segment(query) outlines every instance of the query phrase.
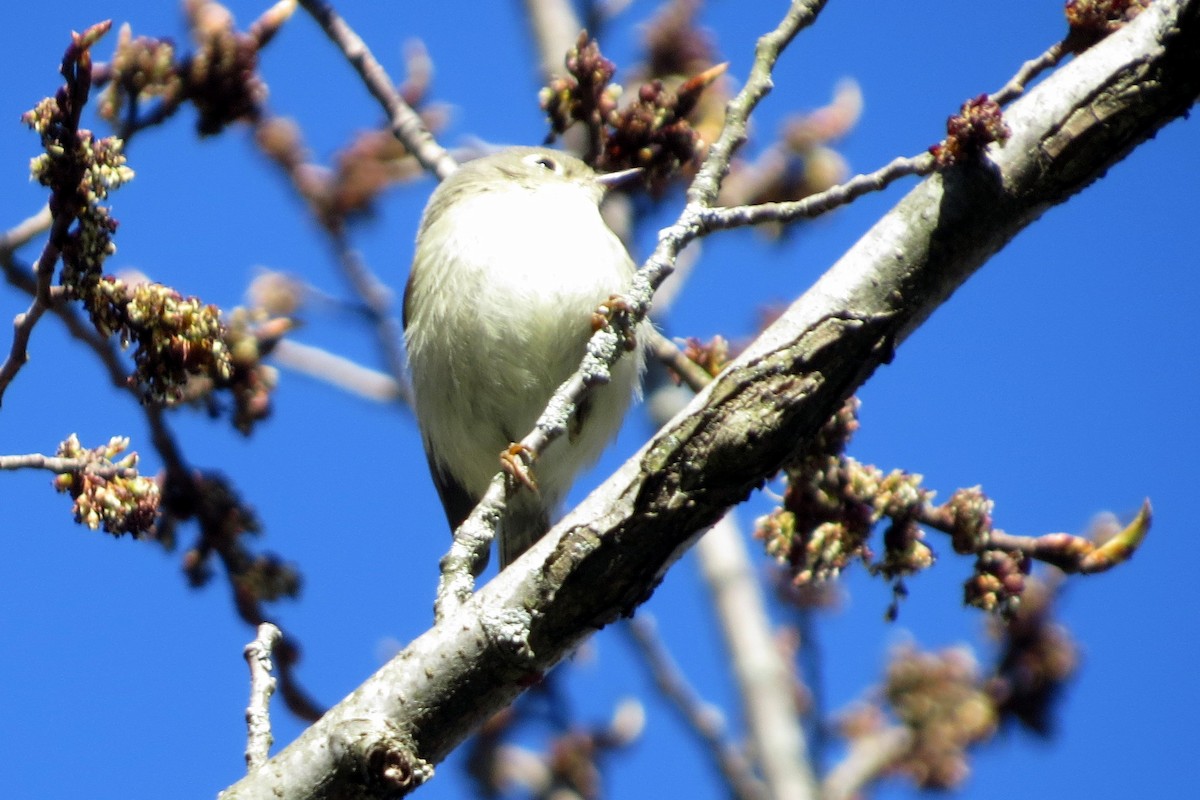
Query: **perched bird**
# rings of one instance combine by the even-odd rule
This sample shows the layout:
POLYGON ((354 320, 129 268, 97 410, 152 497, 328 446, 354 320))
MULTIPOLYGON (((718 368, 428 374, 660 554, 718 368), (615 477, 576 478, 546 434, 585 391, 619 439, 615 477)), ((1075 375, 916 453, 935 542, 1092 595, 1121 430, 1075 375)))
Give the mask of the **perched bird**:
MULTIPOLYGON (((531 431, 555 389, 577 370, 593 331, 594 312, 613 295, 627 290, 635 268, 624 246, 603 220, 598 207, 608 185, 626 177, 627 173, 598 174, 577 158, 547 148, 510 148, 464 164, 436 188, 424 209, 404 301, 404 324, 416 414, 432 475, 452 530, 466 519, 500 468, 499 453, 531 431)), ((509 501, 497 535, 502 570, 546 532, 553 513, 581 469, 593 462, 615 434, 637 388, 643 361, 639 347, 615 363, 610 383, 595 388, 578 410, 567 434, 550 444, 532 467, 537 490, 523 485, 509 501)))

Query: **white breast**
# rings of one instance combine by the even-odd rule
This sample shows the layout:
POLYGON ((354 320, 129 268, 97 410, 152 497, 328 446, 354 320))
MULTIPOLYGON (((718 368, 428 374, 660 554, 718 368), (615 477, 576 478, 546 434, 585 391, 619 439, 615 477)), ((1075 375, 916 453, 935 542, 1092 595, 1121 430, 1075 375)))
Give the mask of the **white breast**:
MULTIPOLYGON (((498 454, 505 446, 528 433, 556 387, 576 370, 592 331, 592 314, 609 296, 626 290, 634 268, 623 246, 601 219, 592 196, 567 183, 531 190, 518 186, 457 201, 422 231, 417 250, 418 269, 410 287, 408 341, 418 415, 426 442, 473 496, 479 496, 498 469, 498 454)), ((623 358, 610 385, 590 403, 593 410, 579 436, 554 444, 534 469, 544 497, 555 504, 580 468, 594 460, 620 424, 640 368, 636 358, 623 358)))

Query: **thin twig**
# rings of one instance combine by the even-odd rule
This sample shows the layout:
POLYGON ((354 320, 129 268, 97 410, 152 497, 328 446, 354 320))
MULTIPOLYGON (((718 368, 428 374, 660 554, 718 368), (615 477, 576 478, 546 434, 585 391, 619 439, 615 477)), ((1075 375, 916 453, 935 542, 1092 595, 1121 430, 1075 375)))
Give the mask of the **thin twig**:
POLYGON ((708 208, 701 211, 705 232, 765 223, 784 223, 803 218, 813 218, 852 201, 865 194, 882 190, 898 179, 912 175, 925 176, 935 169, 934 157, 927 152, 913 157, 900 157, 872 173, 858 175, 843 183, 797 201, 764 203, 753 205, 708 208))
MULTIPOLYGON (((659 361, 676 373, 688 387, 697 392, 712 381, 712 377, 705 369, 685 355, 676 344, 650 326, 645 326, 640 332, 647 350, 659 361)), ((659 424, 666 423, 662 419, 659 424)))
POLYGON ((303 344, 290 339, 281 339, 272 350, 272 360, 287 368, 376 402, 395 402, 404 396, 402 388, 392 376, 363 366, 342 356, 334 354, 324 349, 303 344))
POLYGON ((73 338, 77 339, 93 351, 107 372, 113 386, 130 392, 140 402, 136 386, 129 380, 130 372, 129 366, 123 361, 119 347, 110 339, 101 335, 94 326, 72 307, 66 303, 57 303, 51 310, 65 326, 73 338))
MULTIPOLYGON (((119 389, 132 391, 136 394, 128 380, 129 369, 122 361, 117 347, 107 338, 100 335, 92 324, 84 319, 70 304, 60 301, 54 303, 50 309, 66 327, 71 336, 87 345, 97 356, 108 373, 112 384, 119 389)), ((6 280, 15 287, 31 295, 36 291, 33 273, 0 249, 0 266, 4 271, 6 280)))
POLYGON ((245 757, 248 771, 255 770, 267 761, 273 740, 269 710, 270 699, 276 689, 276 680, 271 674, 273 668, 271 660, 272 651, 282 637, 281 630, 272 623, 264 622, 258 626, 256 638, 245 647, 243 654, 250 671, 250 700, 245 712, 248 731, 245 757))
POLYGON ((50 228, 53 219, 48 204, 42 207, 39 211, 11 228, 0 235, 0 260, 6 260, 18 249, 50 228))
POLYGON ((862 791, 908 750, 912 741, 912 731, 906 727, 896 726, 855 738, 846 757, 831 770, 822 783, 820 800, 850 800, 862 796, 862 791))
POLYGON ((131 467, 120 467, 114 464, 105 464, 91 458, 70 458, 33 453, 18 455, 0 455, 0 470, 38 469, 50 471, 57 474, 72 473, 85 473, 105 478, 129 478, 138 476, 138 469, 131 467))
POLYGON ((825 0, 793 0, 785 18, 776 29, 760 37, 756 45, 756 55, 747 83, 727 106, 725 126, 688 191, 688 206, 711 207, 716 201, 721 181, 728 170, 732 156, 746 139, 749 117, 757 105, 773 87, 772 71, 779 56, 799 31, 812 24, 825 4, 825 0))
POLYGON ((754 773, 750 763, 742 752, 729 741, 720 712, 711 705, 704 702, 690 685, 658 636, 651 618, 644 614, 639 614, 623 626, 649 670, 656 686, 682 718, 684 725, 698 736, 718 769, 724 777, 732 795, 740 800, 766 800, 770 797, 763 783, 754 773))
POLYGON ((1053 45, 1040 55, 1023 63, 1014 76, 998 91, 989 95, 993 101, 1002 106, 1008 104, 1024 93, 1026 86, 1040 73, 1057 65, 1066 53, 1063 43, 1059 42, 1053 45))
MULTIPOLYGON (((318 23, 357 71, 370 92, 381 104, 389 117, 392 133, 428 171, 442 180, 457 168, 456 161, 437 142, 420 117, 403 98, 382 66, 374 57, 365 43, 330 5, 316 0, 300 0, 300 4, 318 23)), ((362 300, 374 324, 388 369, 398 391, 392 396, 411 406, 411 399, 406 377, 406 364, 401 343, 403 338, 402 326, 392 310, 392 292, 377 277, 350 246, 342 230, 329 230, 336 256, 344 274, 356 293, 362 300)))
POLYGON ((329 4, 315 0, 299 0, 300 4, 322 28, 328 37, 336 44, 359 74, 371 94, 381 103, 388 115, 392 132, 424 167, 440 179, 444 179, 457 168, 457 164, 447 151, 439 145, 420 117, 402 98, 382 66, 374 57, 364 42, 329 4))
MULTIPOLYGON (((344 217, 337 214, 327 215, 323 203, 316 203, 305 189, 307 165, 299 158, 272 158, 285 172, 319 228, 326 237, 333 255, 358 303, 335 300, 313 287, 306 287, 303 294, 321 297, 329 302, 352 308, 372 326, 390 377, 382 376, 392 386, 384 387, 374 380, 366 381, 371 390, 365 393, 358 384, 344 382, 367 377, 363 375, 351 376, 345 367, 349 362, 343 360, 335 376, 330 376, 330 382, 377 401, 398 402, 411 407, 411 395, 407 380, 406 362, 403 345, 403 328, 394 310, 395 293, 369 266, 358 251, 353 248, 348 236, 344 217)), ((327 378, 305 366, 312 360, 307 360, 294 366, 310 375, 327 378)), ((283 362, 277 349, 272 355, 283 362)))
POLYGON ((1090 538, 1063 533, 1052 533, 1034 537, 1014 535, 995 529, 988 532, 987 545, 1011 553, 1016 553, 1051 564, 1068 574, 1092 574, 1105 571, 1130 558, 1140 546, 1149 531, 1152 513, 1150 502, 1147 498, 1138 513, 1130 523, 1103 541, 1095 541, 1090 538))
POLYGON ((8 357, 0 367, 0 402, 5 391, 21 368, 28 360, 28 345, 33 329, 41 317, 51 306, 53 302, 51 283, 60 252, 60 243, 66 235, 75 218, 73 214, 62 214, 53 220, 48 237, 34 270, 35 282, 33 298, 28 309, 15 317, 13 338, 8 357))
POLYGON ((392 399, 396 399, 411 407, 411 394, 406 377, 406 362, 403 346, 403 327, 393 311, 393 292, 370 268, 361 257, 350 245, 343 229, 329 233, 339 264, 351 287, 361 300, 374 327, 393 383, 392 399))

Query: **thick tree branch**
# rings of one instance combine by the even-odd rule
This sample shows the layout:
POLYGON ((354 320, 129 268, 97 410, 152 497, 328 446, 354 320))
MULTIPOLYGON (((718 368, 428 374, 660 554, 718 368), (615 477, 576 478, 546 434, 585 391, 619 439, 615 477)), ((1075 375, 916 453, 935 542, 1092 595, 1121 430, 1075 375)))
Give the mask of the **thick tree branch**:
POLYGON ((1014 134, 1003 148, 990 147, 985 164, 963 166, 925 179, 869 232, 763 335, 632 459, 521 558, 439 624, 416 640, 287 748, 223 794, 224 798, 394 797, 410 792, 479 723, 507 703, 596 629, 634 611, 683 551, 729 507, 745 498, 806 442, 900 342, 996 251, 1043 212, 1090 184, 1133 148, 1192 106, 1200 92, 1200 0, 1160 0, 1130 24, 1059 70, 1011 107, 1006 119, 1014 134))

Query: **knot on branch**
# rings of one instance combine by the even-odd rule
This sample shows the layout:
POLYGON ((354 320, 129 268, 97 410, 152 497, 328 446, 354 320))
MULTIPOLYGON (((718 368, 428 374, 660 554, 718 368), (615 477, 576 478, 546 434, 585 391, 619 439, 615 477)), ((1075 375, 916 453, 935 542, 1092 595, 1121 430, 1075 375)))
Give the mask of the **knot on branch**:
POLYGON ((390 794, 411 791, 431 778, 434 773, 433 765, 418 755, 412 737, 390 721, 379 718, 356 718, 340 723, 330 737, 330 749, 340 769, 354 776, 368 787, 381 789, 390 794))

